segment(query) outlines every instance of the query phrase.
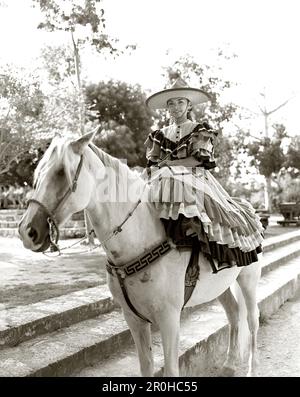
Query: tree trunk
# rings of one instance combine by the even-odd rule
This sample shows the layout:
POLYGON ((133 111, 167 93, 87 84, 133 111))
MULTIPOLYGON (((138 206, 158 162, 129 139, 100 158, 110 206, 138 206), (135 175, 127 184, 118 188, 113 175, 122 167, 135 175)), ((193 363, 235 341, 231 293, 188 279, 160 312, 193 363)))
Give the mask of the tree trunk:
POLYGON ((74 55, 75 69, 77 81, 78 90, 79 102, 79 113, 80 127, 80 131, 81 135, 84 135, 85 130, 84 121, 85 107, 83 97, 81 78, 80 61, 80 57, 79 50, 74 38, 73 32, 71 30, 71 35, 73 46, 74 55))
MULTIPOLYGON (((85 105, 83 96, 81 80, 80 65, 80 57, 79 50, 74 38, 73 32, 71 30, 71 35, 74 53, 75 68, 78 88, 79 102, 79 106, 80 134, 84 136, 85 130, 85 125, 84 121, 85 113, 85 105)), ((92 226, 87 213, 84 209, 84 214, 85 226, 87 238, 87 242, 90 246, 95 244, 94 240, 94 236, 91 234, 92 226)))
POLYGON ((271 181, 272 181, 271 177, 265 177, 265 208, 270 212, 272 212, 272 188, 271 181))

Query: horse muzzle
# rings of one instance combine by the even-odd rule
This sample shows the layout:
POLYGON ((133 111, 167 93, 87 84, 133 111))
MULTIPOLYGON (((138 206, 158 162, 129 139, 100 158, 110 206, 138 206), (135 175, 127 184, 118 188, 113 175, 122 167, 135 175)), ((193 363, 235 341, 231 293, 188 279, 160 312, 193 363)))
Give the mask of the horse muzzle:
POLYGON ((44 252, 49 248, 50 244, 49 228, 48 223, 45 216, 42 211, 38 210, 35 216, 30 220, 32 221, 27 221, 28 217, 26 213, 19 224, 18 230, 20 239, 21 239, 25 248, 29 249, 34 252, 44 252))

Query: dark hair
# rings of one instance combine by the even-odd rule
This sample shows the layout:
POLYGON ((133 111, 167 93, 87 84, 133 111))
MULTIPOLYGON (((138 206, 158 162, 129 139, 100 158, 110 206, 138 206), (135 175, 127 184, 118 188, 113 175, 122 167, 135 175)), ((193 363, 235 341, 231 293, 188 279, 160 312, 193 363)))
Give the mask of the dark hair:
POLYGON ((193 111, 193 107, 192 102, 188 99, 187 98, 189 109, 187 113, 187 119, 192 120, 190 121, 195 121, 195 115, 193 111))
MULTIPOLYGON (((188 98, 182 97, 187 100, 188 105, 189 109, 187 112, 187 119, 192 120, 190 121, 195 121, 195 116, 193 110, 193 106, 191 102, 188 98)), ((169 124, 170 126, 173 122, 173 120, 171 116, 169 120, 169 124)), ((170 99, 167 102, 168 105, 168 102, 170 99)))

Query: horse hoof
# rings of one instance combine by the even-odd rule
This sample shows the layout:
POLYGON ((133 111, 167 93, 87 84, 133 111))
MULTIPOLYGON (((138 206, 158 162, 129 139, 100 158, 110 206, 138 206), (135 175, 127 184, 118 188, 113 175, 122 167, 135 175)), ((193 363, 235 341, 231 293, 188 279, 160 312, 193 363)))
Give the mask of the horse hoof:
POLYGON ((233 377, 235 374, 235 369, 228 367, 223 367, 220 375, 222 377, 233 377))

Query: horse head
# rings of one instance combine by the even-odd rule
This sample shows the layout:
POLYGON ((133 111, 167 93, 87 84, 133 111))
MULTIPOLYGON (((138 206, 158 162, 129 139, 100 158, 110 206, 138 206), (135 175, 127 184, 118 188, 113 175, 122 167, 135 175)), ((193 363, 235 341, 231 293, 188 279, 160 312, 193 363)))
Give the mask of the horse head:
POLYGON ((34 180, 34 191, 31 198, 28 202, 28 207, 19 224, 19 235, 23 243, 24 247, 36 252, 43 252, 50 246, 50 220, 57 227, 66 221, 73 213, 78 212, 86 208, 92 195, 93 185, 89 168, 85 161, 84 153, 96 132, 92 132, 85 135, 76 140, 71 141, 63 138, 54 138, 37 167, 35 171, 34 180))

